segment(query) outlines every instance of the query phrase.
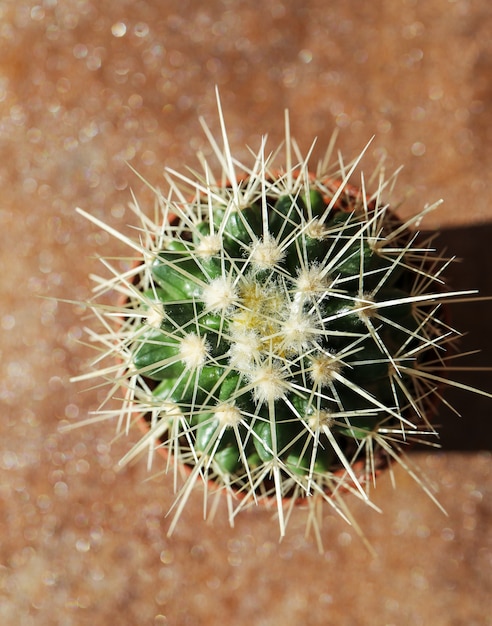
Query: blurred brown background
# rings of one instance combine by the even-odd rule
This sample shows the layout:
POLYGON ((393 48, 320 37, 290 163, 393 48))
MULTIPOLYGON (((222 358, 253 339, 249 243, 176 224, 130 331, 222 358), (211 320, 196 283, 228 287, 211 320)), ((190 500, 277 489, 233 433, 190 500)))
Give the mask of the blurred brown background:
MULTIPOLYGON (((197 117, 203 115, 214 132, 218 131, 214 86, 219 86, 232 145, 239 157, 247 157, 246 144, 257 150, 262 133, 269 133, 271 148, 283 137, 283 109, 290 108, 292 131, 305 151, 317 135, 317 158, 335 126, 340 128, 339 148, 352 157, 375 135, 364 167, 386 155, 388 171, 404 163, 397 194, 406 200, 400 211, 409 214, 442 197, 446 203, 422 225, 430 230, 441 228, 450 252, 468 256, 450 278, 456 287, 476 287, 492 295, 490 276, 492 133, 492 6, 488 0, 346 0, 342 2, 283 0, 125 0, 13 0, 0 3, 0 132, 1 350, 0 375, 0 623, 9 626, 162 625, 353 626, 481 626, 491 624, 492 534, 491 403, 462 394, 456 399, 463 417, 442 414, 444 451, 412 454, 434 484, 447 517, 397 468, 394 476, 398 489, 384 475, 373 496, 383 515, 351 503, 378 555, 372 559, 351 529, 326 509, 323 529, 324 553, 304 537, 304 515, 296 512, 284 541, 278 544, 277 529, 268 512, 245 513, 231 530, 220 515, 213 526, 201 521, 201 494, 194 494, 173 539, 166 538, 172 496, 170 479, 147 482, 144 462, 116 474, 114 465, 130 443, 121 439, 110 445, 114 431, 109 423, 60 435, 58 425, 84 418, 97 403, 98 391, 68 384, 70 376, 80 373, 90 352, 80 343, 84 321, 80 307, 39 299, 38 295, 79 300, 90 296, 88 274, 100 269, 94 257, 127 252, 73 212, 78 205, 124 231, 133 219, 127 208, 131 189, 152 209, 150 194, 125 163, 129 163, 155 185, 162 185, 163 167, 196 166, 195 153, 207 145, 197 117)), ((464 345, 487 350, 480 363, 490 363, 490 305, 459 306, 453 317, 461 330, 472 330, 464 345)), ((491 390, 490 375, 469 374, 466 380, 491 390)))

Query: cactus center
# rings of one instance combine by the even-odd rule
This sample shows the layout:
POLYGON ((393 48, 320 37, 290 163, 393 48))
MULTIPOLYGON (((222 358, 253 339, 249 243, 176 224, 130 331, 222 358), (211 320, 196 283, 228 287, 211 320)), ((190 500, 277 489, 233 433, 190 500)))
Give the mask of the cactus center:
POLYGON ((284 363, 290 358, 313 349, 322 325, 313 314, 304 310, 302 294, 297 292, 292 294, 280 280, 274 280, 266 284, 247 278, 238 287, 238 296, 234 312, 231 317, 230 329, 232 344, 230 352, 234 365, 249 371, 255 364, 267 359, 284 363))

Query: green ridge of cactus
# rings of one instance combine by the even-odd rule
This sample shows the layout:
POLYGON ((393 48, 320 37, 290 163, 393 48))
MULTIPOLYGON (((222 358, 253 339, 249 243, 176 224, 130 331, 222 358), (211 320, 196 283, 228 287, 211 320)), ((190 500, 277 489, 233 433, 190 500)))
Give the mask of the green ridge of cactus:
MULTIPOLYGON (((281 535, 285 530, 287 506, 302 497, 310 504, 323 499, 355 525, 341 493, 348 490, 370 504, 369 486, 382 466, 398 461, 415 476, 404 450, 405 444, 437 435, 431 422, 444 385, 466 386, 447 379, 444 372, 456 335, 442 311, 446 302, 465 298, 470 292, 447 292, 442 274, 448 264, 413 228, 438 202, 403 223, 383 199, 395 181, 381 177, 375 194, 367 194, 363 177, 359 191, 349 183, 362 155, 352 163, 311 170, 307 159, 302 158, 286 127, 286 163, 282 168, 266 157, 263 142, 252 167, 236 163, 223 130, 223 149, 210 140, 222 169, 217 179, 206 161, 203 174, 192 178, 171 171, 167 174, 169 194, 156 193, 160 210, 154 221, 135 204, 132 208, 142 221, 135 239, 127 238, 81 210, 84 215, 131 247, 138 260, 125 273, 114 268, 111 278, 96 281, 99 296, 115 290, 123 297, 120 306, 89 304, 103 324, 101 332, 91 331, 91 337, 99 345, 110 366, 79 378, 106 376, 111 397, 124 395, 118 424, 144 417, 149 429, 122 462, 148 451, 151 461, 156 447, 168 451, 168 468, 188 467, 187 483, 179 488, 172 532, 195 483, 202 482, 210 492, 213 484, 228 495, 230 519, 249 504, 265 501, 277 507, 281 535)), ((100 408, 99 419, 115 417, 115 410, 100 408)))

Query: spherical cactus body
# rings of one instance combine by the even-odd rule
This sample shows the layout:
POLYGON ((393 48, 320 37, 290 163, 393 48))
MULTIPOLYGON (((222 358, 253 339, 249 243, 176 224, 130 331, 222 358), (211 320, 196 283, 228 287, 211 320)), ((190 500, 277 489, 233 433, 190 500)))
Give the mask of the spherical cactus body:
MULTIPOLYGON (((109 398, 121 387, 126 397, 118 421, 144 419, 148 430, 123 461, 155 448, 163 449, 172 461, 167 467, 187 469, 187 484, 179 490, 174 525, 195 483, 212 484, 229 496, 231 522, 248 503, 275 502, 282 535, 285 529, 285 507, 295 500, 326 501, 352 522, 341 494, 347 490, 370 503, 368 490, 379 469, 392 461, 402 462, 404 444, 436 434, 430 421, 444 385, 449 382, 442 373, 455 335, 442 311, 442 304, 467 294, 445 291, 442 273, 447 264, 413 228, 414 223, 439 204, 424 207, 421 214, 402 223, 383 199, 388 186, 382 177, 374 195, 367 194, 363 177, 359 189, 348 183, 360 161, 313 173, 287 132, 286 165, 281 168, 265 157, 263 144, 252 167, 240 166, 231 155, 225 132, 223 150, 212 142, 223 172, 215 179, 206 161, 203 174, 193 179, 174 172, 168 172, 169 194, 157 194, 161 214, 153 221, 136 205, 132 206, 143 224, 135 240, 115 233, 137 253, 137 263, 123 273, 114 268, 112 279, 97 281, 99 294, 116 288, 124 300, 116 309, 91 304, 99 319, 105 319, 104 332, 91 334, 114 362, 109 398)), ((114 410, 99 410, 100 419, 114 416, 114 410)), ((85 213, 88 218, 115 235, 114 230, 85 213)), ((413 474, 409 460, 402 464, 413 474)))
POLYGON ((378 211, 360 195, 328 180, 295 179, 293 189, 284 188, 280 174, 250 194, 247 179, 238 183, 235 196, 232 186, 209 188, 209 196, 200 194, 174 223, 152 262, 139 268, 136 302, 129 298, 127 306, 140 312, 140 318, 130 317, 135 333, 130 349, 131 366, 153 391, 147 400, 173 438, 180 437, 179 454, 194 455, 235 488, 264 492, 274 465, 282 478, 282 496, 288 496, 295 486, 316 482, 325 491, 339 469, 352 473, 350 461, 362 441, 392 429, 411 430, 416 420, 412 413, 424 413, 428 405, 427 394, 416 388, 413 371, 434 359, 441 322, 437 317, 422 330, 421 321, 429 317, 429 304, 413 292, 429 259, 427 251, 418 254, 411 244, 413 235, 405 230, 394 237, 395 217, 386 209, 378 211))

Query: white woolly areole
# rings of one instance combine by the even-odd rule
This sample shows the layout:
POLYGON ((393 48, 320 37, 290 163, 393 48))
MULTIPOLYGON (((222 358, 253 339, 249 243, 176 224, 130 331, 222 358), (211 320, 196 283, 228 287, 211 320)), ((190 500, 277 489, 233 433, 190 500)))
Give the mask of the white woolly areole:
POLYGON ((222 247, 222 240, 219 235, 215 234, 216 235, 208 235, 203 237, 198 245, 195 249, 195 253, 202 258, 209 258, 219 253, 222 247))
POLYGON ((238 299, 237 293, 235 288, 227 277, 220 277, 210 282, 203 290, 202 297, 207 309, 217 312, 223 312, 235 305, 238 299))
POLYGON ((208 351, 209 347, 206 341, 205 337, 201 337, 194 333, 189 333, 181 340, 179 348, 179 355, 181 359, 188 368, 195 369, 201 367, 205 362, 208 356, 208 351))
POLYGON ((324 426, 329 428, 334 423, 335 419, 329 410, 316 410, 310 417, 309 415, 308 423, 310 427, 313 431, 318 431, 324 426))
POLYGON ((147 324, 153 328, 159 329, 160 328, 165 317, 164 310, 164 306, 160 303, 153 303, 149 312, 149 314, 146 319, 147 324))
POLYGON ((316 219, 313 219, 309 224, 306 230, 306 234, 313 239, 322 240, 328 237, 330 233, 329 229, 327 229, 323 222, 316 219))
POLYGON ((232 427, 239 424, 241 420, 241 413, 239 409, 233 404, 225 403, 218 406, 214 409, 214 413, 219 422, 221 426, 232 427))
POLYGON ((275 267, 283 258, 285 253, 277 242, 275 238, 267 234, 264 238, 255 242, 252 247, 250 255, 250 259, 253 265, 258 269, 269 269, 275 267))
POLYGON ((313 382, 323 386, 329 384, 343 368, 343 364, 335 355, 321 354, 311 359, 311 367, 310 376, 313 382))
POLYGON ((231 330, 230 365, 243 372, 250 370, 260 357, 261 349, 261 341, 259 336, 254 331, 246 330, 238 330, 232 327, 231 330))
POLYGON ((312 340, 318 333, 314 327, 314 321, 311 316, 305 313, 301 310, 294 309, 287 318, 282 322, 281 329, 284 349, 290 351, 299 352, 303 349, 308 348, 312 340))
POLYGON ((328 290, 330 286, 330 282, 323 267, 321 267, 317 264, 313 264, 307 268, 301 270, 298 275, 295 281, 295 285, 298 292, 306 296, 315 296, 328 290))
POLYGON ((374 298, 370 295, 364 294, 362 298, 355 299, 355 306, 354 308, 360 320, 364 321, 374 316, 377 307, 374 304, 374 298))
POLYGON ((172 420, 178 418, 185 418, 178 404, 169 401, 165 401, 160 407, 161 411, 167 419, 172 420))
POLYGON ((254 398, 260 403, 266 403, 277 400, 285 395, 285 377, 279 369, 270 363, 266 363, 253 368, 249 376, 254 389, 254 398))

